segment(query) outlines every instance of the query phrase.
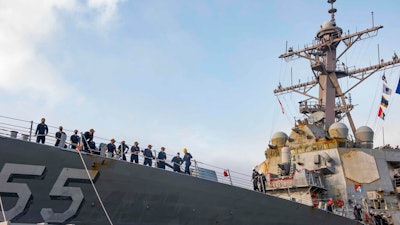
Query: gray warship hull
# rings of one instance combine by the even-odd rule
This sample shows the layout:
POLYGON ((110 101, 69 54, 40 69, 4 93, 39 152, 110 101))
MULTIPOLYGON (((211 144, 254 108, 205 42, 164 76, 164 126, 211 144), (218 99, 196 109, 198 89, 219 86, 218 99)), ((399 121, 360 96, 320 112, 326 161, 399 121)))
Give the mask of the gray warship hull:
POLYGON ((0 192, 5 210, 6 219, 13 223, 33 224, 45 222, 49 224, 79 224, 90 225, 107 224, 132 225, 190 224, 194 225, 215 224, 247 224, 318 225, 357 224, 357 222, 316 208, 245 189, 172 172, 107 158, 98 155, 82 154, 85 163, 90 173, 86 172, 79 154, 77 152, 5 137, 0 137, 0 192), (99 200, 89 178, 89 173, 97 190, 99 200), (108 214, 109 220, 101 204, 101 201, 108 214))

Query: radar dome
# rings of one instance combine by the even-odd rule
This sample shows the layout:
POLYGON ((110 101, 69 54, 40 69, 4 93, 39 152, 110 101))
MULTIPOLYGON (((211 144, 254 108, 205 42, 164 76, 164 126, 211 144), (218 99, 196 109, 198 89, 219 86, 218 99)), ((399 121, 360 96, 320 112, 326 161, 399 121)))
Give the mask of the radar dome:
POLYGON ((345 139, 347 138, 349 129, 348 128, 345 124, 338 122, 336 122, 332 124, 329 129, 329 133, 330 137, 337 139, 345 139))
POLYGON ((366 126, 362 126, 357 129, 355 133, 356 141, 362 146, 360 147, 371 148, 373 147, 373 139, 374 133, 372 129, 370 127, 366 126))
POLYGON ((283 132, 277 132, 273 134, 271 140, 272 145, 279 146, 284 146, 288 138, 287 134, 286 134, 283 132))
POLYGON ((374 133, 372 129, 370 127, 366 126, 362 126, 357 129, 355 134, 356 138, 357 141, 366 142, 371 142, 373 141, 373 137, 374 133))
POLYGON ((330 22, 324 22, 321 27, 323 29, 329 28, 333 27, 332 23, 330 22))

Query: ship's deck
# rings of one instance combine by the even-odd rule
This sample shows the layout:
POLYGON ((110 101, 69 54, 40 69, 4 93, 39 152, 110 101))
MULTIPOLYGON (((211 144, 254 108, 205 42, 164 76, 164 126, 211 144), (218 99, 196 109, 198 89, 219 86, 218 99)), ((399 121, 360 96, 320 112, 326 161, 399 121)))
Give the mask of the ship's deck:
MULTIPOLYGON (((192 172, 192 176, 235 186, 247 189, 252 189, 251 175, 251 171, 247 174, 235 171, 228 168, 223 168, 203 162, 192 159, 192 163, 190 169, 192 172)), ((32 121, 24 120, 3 116, 0 115, 0 136, 14 138, 29 142, 35 142, 36 138, 34 134, 37 125, 38 124, 32 121)), ((49 133, 46 137, 45 145, 54 146, 56 141, 55 134, 58 130, 57 126, 48 125, 49 129, 49 133)), ((95 136, 93 140, 97 143, 97 149, 92 152, 97 152, 103 157, 105 157, 104 149, 99 148, 100 145, 108 144, 111 138, 104 138, 95 136)), ((65 128, 63 130, 67 135, 67 140, 66 142, 67 148, 62 150, 73 151, 77 151, 70 148, 71 146, 69 141, 70 135, 74 134, 73 131, 65 128)), ((172 164, 170 160, 176 155, 167 154, 167 163, 172 164)), ((139 154, 139 164, 142 165, 144 160, 143 154, 139 154)), ((157 160, 153 160, 153 167, 157 168, 157 160)), ((130 161, 130 153, 126 154, 127 161, 130 161)), ((153 155, 157 158, 158 151, 154 150, 153 155)), ((181 166, 181 171, 184 171, 184 162, 181 166)), ((174 171, 167 166, 166 171, 174 171)), ((174 150, 167 150, 170 152, 178 152, 174 150)), ((115 142, 116 146, 117 146, 121 143, 115 142)), ((155 149, 159 149, 156 145, 153 149, 155 149)), ((140 149, 144 151, 144 148, 140 149)), ((84 154, 88 153, 82 152, 84 154)))

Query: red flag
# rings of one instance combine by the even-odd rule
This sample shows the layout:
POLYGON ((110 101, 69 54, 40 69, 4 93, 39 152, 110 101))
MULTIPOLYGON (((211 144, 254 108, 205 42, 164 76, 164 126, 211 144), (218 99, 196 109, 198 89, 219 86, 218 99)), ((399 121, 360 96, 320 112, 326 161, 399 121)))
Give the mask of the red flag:
POLYGON ((282 114, 286 113, 285 112, 282 104, 279 98, 277 98, 281 108, 282 114))
POLYGON ((382 107, 380 107, 378 113, 378 117, 379 117, 384 120, 385 116, 385 112, 384 114, 382 107))
POLYGON ((360 184, 356 184, 355 186, 354 184, 354 188, 356 192, 362 192, 362 185, 360 184))

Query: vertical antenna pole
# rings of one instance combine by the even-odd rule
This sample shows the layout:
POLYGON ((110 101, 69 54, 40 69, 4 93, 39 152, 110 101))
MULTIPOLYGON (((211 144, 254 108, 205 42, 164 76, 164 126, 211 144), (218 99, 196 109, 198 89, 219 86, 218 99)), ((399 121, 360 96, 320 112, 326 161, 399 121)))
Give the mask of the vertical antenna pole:
POLYGON ((32 133, 33 125, 33 121, 30 121, 30 127, 29 138, 29 142, 31 142, 32 133))
POLYGON ((286 47, 285 51, 287 54, 288 50, 288 46, 287 48, 288 44, 288 41, 286 41, 286 45, 285 49, 286 47))
POLYGON ((292 66, 291 69, 291 86, 293 86, 293 79, 292 66))
POLYGON ((371 14, 372 18, 372 27, 374 27, 374 12, 372 10, 371 14))
POLYGON ((233 184, 232 180, 229 169, 225 170, 228 172, 228 175, 231 187, 233 184))
POLYGON ((381 61, 380 54, 380 49, 379 44, 377 45, 378 51, 378 62, 380 65, 381 61))

